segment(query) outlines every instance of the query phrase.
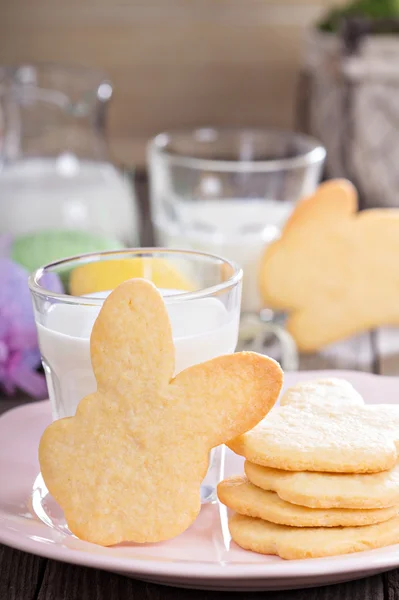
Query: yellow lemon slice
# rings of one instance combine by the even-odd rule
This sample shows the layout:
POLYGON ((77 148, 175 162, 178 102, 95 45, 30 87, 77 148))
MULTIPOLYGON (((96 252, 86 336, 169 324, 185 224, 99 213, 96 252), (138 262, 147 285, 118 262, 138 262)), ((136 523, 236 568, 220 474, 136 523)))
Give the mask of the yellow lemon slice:
POLYGON ((71 295, 81 296, 108 290, 112 290, 125 281, 132 278, 143 278, 151 281, 159 288, 186 291, 192 291, 196 289, 195 284, 180 273, 177 268, 165 259, 146 257, 94 262, 75 268, 70 275, 69 287, 71 295))

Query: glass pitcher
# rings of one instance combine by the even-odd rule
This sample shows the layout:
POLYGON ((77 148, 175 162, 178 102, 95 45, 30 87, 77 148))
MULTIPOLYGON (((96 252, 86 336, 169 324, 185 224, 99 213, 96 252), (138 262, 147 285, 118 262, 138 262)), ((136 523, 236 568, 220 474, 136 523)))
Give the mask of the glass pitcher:
POLYGON ((112 95, 112 84, 103 74, 86 68, 72 68, 55 65, 24 65, 0 68, 0 234, 11 234, 13 251, 16 259, 30 269, 67 255, 139 245, 139 219, 133 187, 128 180, 109 160, 105 138, 105 125, 106 107, 112 95))

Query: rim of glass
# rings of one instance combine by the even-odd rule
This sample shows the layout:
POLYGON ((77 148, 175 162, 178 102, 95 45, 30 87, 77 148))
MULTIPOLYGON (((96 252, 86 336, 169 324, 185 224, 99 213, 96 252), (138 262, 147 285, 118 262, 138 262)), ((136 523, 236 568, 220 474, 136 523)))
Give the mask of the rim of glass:
POLYGON ((210 296, 233 287, 241 281, 243 276, 243 270, 238 264, 223 257, 208 253, 181 249, 153 248, 138 248, 88 253, 69 257, 49 263, 35 270, 28 278, 28 283, 31 293, 46 299, 51 298, 67 304, 78 305, 90 305, 101 306, 105 299, 85 296, 75 296, 53 292, 43 287, 39 282, 44 272, 76 262, 76 266, 99 261, 105 256, 114 257, 126 257, 143 256, 167 254, 184 257, 200 257, 225 264, 232 268, 233 274, 229 279, 221 283, 194 291, 177 293, 163 298, 166 305, 188 300, 193 300, 210 296))
POLYGON ((110 78, 106 72, 100 68, 86 66, 68 63, 58 63, 50 61, 19 61, 0 65, 0 75, 14 75, 22 68, 35 68, 40 70, 51 72, 49 71, 70 73, 74 75, 90 77, 101 83, 104 81, 111 84, 110 78))
POLYGON ((204 127, 190 130, 171 130, 159 133, 148 143, 148 153, 160 156, 171 164, 201 170, 229 172, 270 172, 300 168, 324 162, 326 155, 326 148, 314 137, 304 134, 282 129, 264 128, 222 128, 204 127), (309 146, 308 150, 294 157, 268 160, 226 160, 199 158, 194 156, 174 154, 168 151, 167 147, 173 139, 182 136, 191 136, 194 140, 198 136, 198 142, 205 141, 212 141, 211 137, 235 134, 252 134, 277 135, 287 138, 301 140, 309 146))
MULTIPOLYGON (((0 94, 7 96, 10 92, 9 85, 20 71, 24 69, 36 69, 50 75, 56 74, 69 75, 79 79, 83 83, 80 93, 80 100, 76 100, 70 105, 82 107, 81 103, 96 100, 101 103, 107 103, 112 97, 114 90, 113 84, 106 72, 100 69, 77 65, 69 64, 62 64, 51 62, 36 62, 24 61, 26 62, 13 63, 0 66, 0 94)), ((51 85, 45 88, 40 84, 36 84, 32 87, 36 91, 47 91, 57 92, 57 84, 53 90, 51 85)), ((19 82, 23 86, 25 82, 19 82)), ((65 96, 70 101, 69 96, 65 96)))

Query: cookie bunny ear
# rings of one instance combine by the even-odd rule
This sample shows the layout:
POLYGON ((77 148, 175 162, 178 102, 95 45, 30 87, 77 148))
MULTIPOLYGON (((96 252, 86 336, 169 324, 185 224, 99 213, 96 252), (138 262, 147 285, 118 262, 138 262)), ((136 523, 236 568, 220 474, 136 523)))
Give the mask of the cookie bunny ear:
POLYGON ((305 198, 299 202, 293 213, 287 222, 282 235, 298 232, 314 227, 320 229, 332 226, 338 221, 345 220, 356 212, 358 207, 357 194, 355 187, 347 180, 343 179, 333 179, 321 184, 312 196, 305 198))
POLYGON ((170 380, 174 372, 174 348, 171 328, 168 315, 160 293, 152 283, 143 279, 133 279, 123 283, 115 289, 105 301, 93 328, 90 345, 93 370, 100 390, 111 389, 117 393, 128 390, 132 396, 145 389, 149 390, 157 388, 170 380))
POLYGON ((172 395, 184 397, 186 410, 183 415, 179 404, 179 421, 181 429, 185 428, 191 439, 205 441, 211 448, 219 445, 253 428, 269 411, 277 400, 283 382, 283 373, 277 362, 265 356, 250 352, 243 352, 230 355, 222 356, 189 368, 179 374, 171 383, 172 395))

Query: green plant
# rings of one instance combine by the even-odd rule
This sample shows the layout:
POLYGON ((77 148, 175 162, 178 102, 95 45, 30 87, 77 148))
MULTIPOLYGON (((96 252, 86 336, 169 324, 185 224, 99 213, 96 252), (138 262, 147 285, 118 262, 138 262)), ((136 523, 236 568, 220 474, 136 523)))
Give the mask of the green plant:
MULTIPOLYGON (((399 18, 399 0, 354 0, 346 6, 330 10, 326 17, 319 23, 318 28, 327 32, 336 32, 340 30, 343 20, 356 17, 371 20, 377 20, 381 19, 386 20, 399 18)), ((397 26, 391 30, 397 32, 397 26)), ((387 32, 386 26, 383 31, 387 32)))

